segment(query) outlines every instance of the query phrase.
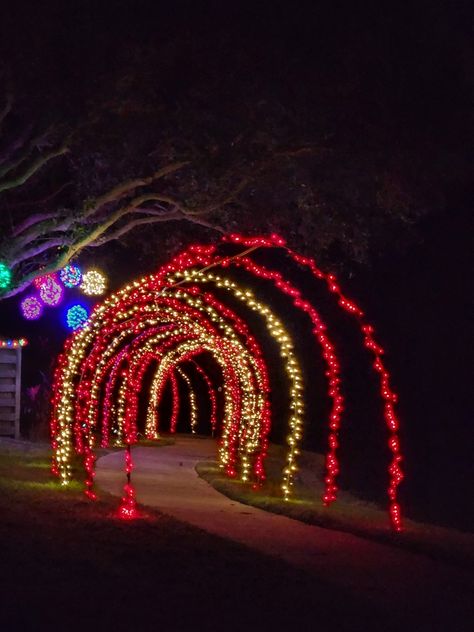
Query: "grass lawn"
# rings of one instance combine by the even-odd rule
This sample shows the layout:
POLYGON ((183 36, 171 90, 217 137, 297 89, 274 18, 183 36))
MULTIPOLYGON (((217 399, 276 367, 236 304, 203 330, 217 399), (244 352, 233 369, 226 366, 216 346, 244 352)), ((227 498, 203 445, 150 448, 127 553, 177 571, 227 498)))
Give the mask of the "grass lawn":
POLYGON ((321 500, 323 493, 323 473, 324 459, 322 455, 309 452, 303 452, 300 459, 300 469, 295 483, 293 499, 286 501, 282 500, 280 487, 281 475, 285 460, 285 452, 282 446, 271 445, 266 462, 267 480, 262 489, 253 490, 250 485, 237 480, 226 477, 215 462, 205 462, 197 465, 198 474, 222 493, 235 500, 304 522, 351 533, 425 554, 461 565, 471 567, 474 562, 474 536, 454 530, 404 519, 404 532, 400 534, 393 533, 388 526, 388 515, 386 510, 372 503, 360 499, 345 491, 339 491, 338 500, 329 507, 325 507, 321 500))
POLYGON ((324 581, 239 545, 221 539, 148 509, 146 518, 128 523, 115 518, 117 499, 103 494, 98 502, 87 501, 78 484, 62 489, 49 473, 49 453, 40 449, 26 451, 4 446, 0 441, 0 583, 2 632, 56 630, 161 630, 281 630, 319 620, 318 630, 353 630, 354 617, 368 629, 380 627, 386 616, 375 606, 327 585, 324 581), (344 599, 345 607, 340 609, 340 599, 344 599))
MULTIPOLYGON (((49 452, 43 448, 22 449, 0 442, 0 558, 1 630, 27 632, 86 630, 92 632, 157 630, 161 632, 190 630, 207 632, 305 630, 325 631, 392 630, 406 629, 429 630, 447 629, 434 626, 433 616, 422 603, 409 613, 400 611, 395 599, 390 611, 367 596, 361 596, 355 586, 345 589, 331 585, 324 579, 294 568, 280 560, 263 555, 241 545, 216 537, 148 508, 142 519, 128 523, 116 518, 117 499, 101 492, 98 502, 86 500, 78 483, 63 489, 49 473, 49 452)), ((447 621, 453 620, 448 603, 442 608, 447 621)))

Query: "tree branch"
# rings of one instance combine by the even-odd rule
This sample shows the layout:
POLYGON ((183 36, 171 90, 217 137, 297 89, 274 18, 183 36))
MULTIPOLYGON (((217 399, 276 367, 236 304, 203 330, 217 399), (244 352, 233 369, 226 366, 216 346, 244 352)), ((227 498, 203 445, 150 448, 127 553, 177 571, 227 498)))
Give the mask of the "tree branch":
POLYGON ((27 145, 24 149, 22 153, 16 159, 11 162, 6 164, 3 168, 0 168, 0 178, 4 177, 10 172, 14 170, 27 160, 31 153, 40 145, 42 141, 47 138, 53 128, 51 127, 43 131, 35 137, 31 138, 27 145))
POLYGON ((183 218, 184 219, 189 222, 197 224, 210 229, 215 230, 225 235, 227 231, 219 225, 213 223, 200 217, 194 216, 188 216, 186 213, 183 218))
POLYGON ((245 189, 256 176, 265 170, 279 159, 285 157, 292 158, 314 153, 322 148, 311 146, 302 146, 304 147, 284 148, 274 151, 270 156, 254 167, 252 173, 245 175, 245 169, 239 183, 227 194, 221 199, 202 208, 194 209, 187 209, 183 212, 190 216, 199 216, 209 214, 235 201, 236 197, 245 189))
POLYGON ((12 203, 6 205, 7 208, 18 208, 27 206, 34 207, 42 206, 56 197, 66 188, 74 183, 70 181, 63 184, 57 189, 51 193, 44 197, 38 200, 29 201, 25 201, 12 204, 12 203))
POLYGON ((50 213, 42 213, 33 215, 28 217, 15 228, 12 233, 12 236, 15 237, 19 235, 24 231, 34 225, 46 220, 52 219, 56 217, 58 213, 52 212, 50 213))
POLYGON ((150 176, 146 178, 135 179, 127 181, 115 187, 105 194, 96 199, 92 207, 85 209, 83 217, 86 219, 92 216, 106 204, 116 201, 129 194, 136 188, 146 186, 152 183, 156 180, 164 177, 181 169, 185 166, 189 164, 189 161, 181 161, 166 166, 160 169, 150 176))
POLYGON ((23 174, 13 179, 0 183, 0 192, 21 186, 35 174, 39 170, 52 159, 65 154, 69 152, 69 147, 64 147, 59 148, 37 158, 23 174))
POLYGON ((3 108, 0 112, 0 129, 3 122, 10 112, 12 108, 14 100, 13 94, 9 91, 7 94, 5 106, 3 108))
POLYGON ((58 232, 64 232, 70 229, 75 222, 74 216, 70 215, 62 218, 56 214, 51 220, 46 220, 38 222, 29 230, 25 232, 14 241, 8 250, 11 257, 25 246, 33 242, 39 238, 51 238, 58 232), (63 221, 57 221, 61 219, 63 221))
POLYGON ((2 164, 25 144, 34 126, 30 123, 4 148, 0 154, 0 164, 2 164))
POLYGON ((121 227, 110 233, 89 244, 90 247, 98 247, 110 241, 118 239, 132 230, 137 226, 141 225, 158 223, 167 221, 178 220, 182 220, 183 218, 181 213, 177 211, 172 211, 168 213, 164 213, 160 216, 147 217, 135 219, 130 221, 121 227))
POLYGON ((169 221, 188 221, 217 231, 221 233, 225 234, 225 230, 221 227, 201 218, 194 217, 189 217, 178 208, 168 212, 156 213, 151 209, 134 209, 134 211, 141 213, 152 213, 152 216, 145 217, 131 220, 124 225, 94 242, 88 244, 89 247, 98 247, 110 241, 118 239, 138 226, 148 224, 154 224, 169 221))
POLYGON ((241 181, 232 191, 223 198, 218 201, 211 204, 203 208, 199 209, 188 209, 185 211, 186 215, 191 216, 196 216, 207 215, 221 207, 225 206, 230 203, 234 201, 236 196, 250 183, 251 179, 250 177, 244 177, 241 181))
POLYGON ((39 254, 60 246, 64 246, 64 237, 58 238, 50 239, 27 250, 25 250, 18 256, 14 259, 9 262, 12 269, 21 263, 26 260, 31 259, 39 254))

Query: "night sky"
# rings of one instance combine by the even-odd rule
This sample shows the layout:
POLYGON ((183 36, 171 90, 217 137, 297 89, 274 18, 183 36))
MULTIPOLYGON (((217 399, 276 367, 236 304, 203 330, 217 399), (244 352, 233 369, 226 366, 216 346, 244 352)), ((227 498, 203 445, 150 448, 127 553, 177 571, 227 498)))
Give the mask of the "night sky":
MULTIPOLYGON (((110 184, 110 171, 116 168, 116 176, 147 170, 150 138, 162 143, 166 135, 193 141, 198 148, 221 147, 241 133, 273 133, 287 143, 309 141, 328 147, 327 154, 306 169, 328 209, 341 207, 344 226, 357 216, 360 233, 324 248, 316 238, 318 223, 307 229, 288 193, 278 199, 286 210, 280 212, 270 193, 261 194, 266 209, 255 228, 251 212, 238 225, 245 232, 287 227, 292 246, 315 255, 344 279, 344 287, 359 300, 378 327, 400 399, 401 437, 405 447, 407 482, 401 494, 409 515, 466 528, 472 526, 467 513, 472 465, 471 349, 472 345, 471 220, 472 181, 470 155, 472 144, 469 103, 472 93, 472 40, 469 33, 469 2, 376 3, 262 2, 67 2, 16 2, 0 12, 0 57, 15 91, 23 120, 58 121, 68 129, 81 125, 102 102, 114 112, 122 94, 128 94, 122 129, 111 114, 102 118, 100 138, 85 132, 69 165, 45 176, 50 184, 75 175, 78 186, 69 190, 63 203, 71 204, 110 184), (380 198, 380 182, 387 172, 403 193, 391 191, 399 218, 408 207, 411 221, 373 225, 363 258, 352 255, 372 212, 371 200, 380 198), (105 173, 96 179, 97 169, 92 157, 101 154, 105 173)), ((143 251, 143 235, 137 232, 128 242, 82 254, 85 260, 107 268, 113 289, 156 267, 193 239, 204 242, 216 236, 206 229, 174 226, 153 233, 157 245, 143 251)), ((18 298, 0 303, 0 333, 11 336, 26 335, 32 342, 30 354, 25 353, 25 379, 32 384, 51 367, 33 360, 34 351, 58 350, 65 334, 58 315, 30 325, 17 318, 18 298)), ((364 420, 363 385, 346 438, 362 451, 357 435, 371 436, 371 420, 364 420)), ((357 483, 364 494, 363 475, 357 483)), ((36 182, 40 194, 44 181, 36 182)))

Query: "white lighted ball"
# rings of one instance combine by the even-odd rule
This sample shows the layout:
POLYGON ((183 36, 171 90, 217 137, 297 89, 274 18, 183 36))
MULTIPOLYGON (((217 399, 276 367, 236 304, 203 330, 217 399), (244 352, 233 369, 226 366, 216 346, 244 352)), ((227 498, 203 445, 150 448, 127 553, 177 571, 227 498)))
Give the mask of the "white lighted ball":
POLYGON ((97 270, 91 270, 83 274, 81 283, 80 288, 84 294, 91 296, 98 296, 103 294, 106 290, 106 279, 105 275, 101 272, 97 270))

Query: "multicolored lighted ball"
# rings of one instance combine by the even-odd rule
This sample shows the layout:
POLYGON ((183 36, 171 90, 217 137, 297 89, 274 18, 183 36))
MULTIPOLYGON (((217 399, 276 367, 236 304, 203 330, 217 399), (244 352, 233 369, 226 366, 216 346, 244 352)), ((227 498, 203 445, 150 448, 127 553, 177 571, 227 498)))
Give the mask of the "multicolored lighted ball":
POLYGON ((101 272, 97 270, 91 270, 83 274, 82 278, 82 282, 80 288, 86 295, 93 296, 99 296, 105 293, 106 287, 106 279, 105 275, 101 272))
POLYGON ((11 271, 7 265, 3 262, 0 262, 0 290, 5 290, 9 288, 11 283, 11 271))
POLYGON ((89 315, 87 309, 80 304, 76 304, 67 310, 66 315, 66 321, 67 325, 70 329, 75 330, 82 326, 87 320, 89 315))
POLYGON ((24 299, 21 303, 21 310, 23 315, 25 319, 30 320, 34 320, 38 319, 41 315, 43 310, 43 306, 41 302, 37 297, 33 296, 29 296, 24 299))
POLYGON ((57 306, 61 301, 63 297, 63 289, 61 285, 52 277, 47 277, 40 287, 40 296, 43 303, 49 306, 57 306))
POLYGON ((60 272, 60 279, 63 284, 69 288, 76 287, 81 283, 82 277, 81 269, 77 266, 71 265, 66 265, 60 272))

